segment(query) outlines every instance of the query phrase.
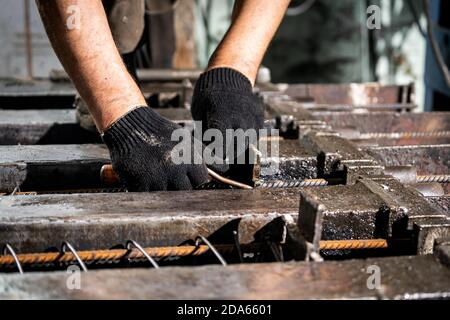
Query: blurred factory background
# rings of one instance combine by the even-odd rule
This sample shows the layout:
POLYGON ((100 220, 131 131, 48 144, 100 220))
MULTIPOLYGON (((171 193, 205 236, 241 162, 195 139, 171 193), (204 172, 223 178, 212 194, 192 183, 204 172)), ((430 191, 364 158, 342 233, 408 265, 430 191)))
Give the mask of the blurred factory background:
MULTIPOLYGON (((450 103, 450 92, 427 40, 427 21, 422 0, 294 0, 264 60, 264 65, 270 69, 273 83, 341 83, 377 81, 385 84, 394 83, 405 84, 415 82, 416 100, 421 110, 444 110, 450 103), (380 29, 367 27, 367 19, 372 15, 366 11, 373 4, 380 8, 380 29)), ((148 13, 156 30, 163 30, 152 35, 164 39, 175 39, 172 46, 163 41, 165 48, 159 49, 167 53, 156 67, 167 67, 167 63, 176 68, 203 68, 228 27, 234 0, 179 0, 173 2, 170 8, 148 13), (162 27, 168 20, 174 22, 173 31, 162 27)), ((0 49, 0 77, 36 78, 47 77, 51 69, 62 69, 49 43, 36 9, 35 3, 31 0, 15 1, 4 1, 0 16, 0 38, 2 42, 0 49)), ((441 17, 450 14, 448 1, 430 0, 432 27, 443 58, 446 62, 450 62, 449 47, 450 23, 441 17)))

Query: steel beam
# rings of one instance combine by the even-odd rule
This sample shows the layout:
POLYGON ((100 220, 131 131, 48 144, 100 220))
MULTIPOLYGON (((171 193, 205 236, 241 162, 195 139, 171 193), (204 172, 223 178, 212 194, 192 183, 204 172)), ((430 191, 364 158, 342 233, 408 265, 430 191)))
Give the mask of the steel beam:
MULTIPOLYGON (((395 166, 412 165, 417 168, 419 175, 432 174, 446 174, 450 172, 450 164, 448 160, 450 145, 425 146, 385 147, 376 147, 364 148, 362 152, 345 140, 337 136, 326 136, 308 135, 305 139, 295 140, 278 140, 278 157, 273 156, 269 147, 268 157, 261 158, 261 182, 280 181, 299 181, 320 178, 337 170, 344 170, 338 166, 344 165, 348 168, 361 167, 370 168, 380 173, 381 169, 380 165, 387 166, 395 166), (279 171, 270 170, 270 165, 277 162, 279 171), (379 165, 374 162, 376 159, 379 165)), ((103 188, 108 187, 99 180, 99 173, 102 165, 110 162, 108 151, 104 145, 42 145, 38 146, 0 146, 0 175, 2 179, 0 185, 0 192, 11 192, 18 185, 22 191, 47 191, 60 189, 89 188, 103 188), (11 171, 12 168, 20 168, 20 170, 11 171), (20 172, 28 172, 25 176, 20 172)))
POLYGON ((135 239, 147 246, 160 246, 175 245, 199 235, 209 236, 233 221, 241 218, 241 238, 245 242, 251 241, 256 231, 277 218, 284 217, 288 224, 296 223, 300 193, 307 195, 300 203, 300 213, 299 226, 302 231, 316 230, 315 226, 307 221, 316 221, 314 210, 305 210, 304 206, 323 209, 321 240, 392 238, 418 238, 417 253, 431 253, 434 239, 446 235, 450 229, 450 221, 446 214, 433 207, 420 195, 392 179, 384 178, 377 182, 365 178, 353 185, 311 189, 229 190, 142 193, 53 195, 0 197, 0 243, 10 243, 20 251, 41 251, 64 240, 72 241, 77 247, 84 250, 106 248, 129 239, 135 239))
POLYGON ((450 144, 443 144, 441 145, 404 146, 367 147, 363 149, 380 163, 385 166, 413 166, 416 168, 419 175, 435 174, 446 174, 450 172, 450 144))
POLYGON ((81 275, 81 290, 70 290, 67 286, 67 273, 40 273, 20 275, 0 275, 0 299, 188 299, 222 299, 226 300, 281 299, 291 300, 308 299, 398 299, 406 300, 429 299, 450 299, 450 269, 433 256, 408 257, 382 258, 338 262, 273 264, 245 265, 237 265, 225 267, 213 265, 193 268, 177 267, 170 267, 158 269, 137 269, 92 271, 81 275), (376 270, 380 270, 380 284, 370 282, 369 276, 376 270))
POLYGON ((287 190, 256 190, 252 191, 230 190, 140 193, 55 195, 0 197, 0 244, 9 243, 19 252, 41 252, 52 246, 59 247, 63 240, 69 241, 80 250, 106 249, 132 238, 147 247, 177 245, 186 240, 193 239, 200 235, 208 237, 214 234, 223 241, 233 236, 232 230, 240 219, 240 238, 243 243, 251 242, 256 232, 267 224, 282 216, 289 222, 293 224, 298 214, 299 189, 287 190))
POLYGON ((104 187, 100 179, 100 171, 103 164, 110 163, 108 149, 103 145, 48 145, 46 146, 0 146, 0 192, 12 192, 17 186, 21 191, 30 190, 55 190, 85 188, 99 188, 104 187))
MULTIPOLYGON (((80 127, 76 119, 75 110, 71 109, 59 109, 49 110, 44 109, 40 110, 0 110, 0 145, 14 145, 19 144, 23 145, 40 144, 73 144, 96 143, 102 143, 99 134, 87 131, 80 127)), ((190 111, 183 108, 161 108, 155 110, 163 116, 181 125, 191 125, 192 119, 190 111)))
POLYGON ((322 240, 414 237, 416 241, 415 245, 417 254, 428 254, 433 252, 435 240, 442 237, 448 237, 450 233, 450 219, 447 212, 440 211, 436 206, 432 206, 420 195, 415 191, 403 185, 394 179, 380 177, 374 180, 363 178, 358 179, 354 185, 340 186, 334 186, 323 189, 310 189, 302 191, 298 224, 300 230, 308 242, 317 241, 317 232, 319 232, 322 240))

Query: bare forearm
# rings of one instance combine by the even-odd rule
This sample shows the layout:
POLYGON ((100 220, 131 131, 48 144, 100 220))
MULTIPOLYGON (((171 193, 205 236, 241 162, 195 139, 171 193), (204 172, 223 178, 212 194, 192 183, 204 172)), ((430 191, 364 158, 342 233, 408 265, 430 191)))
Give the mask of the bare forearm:
POLYGON ((232 24, 210 61, 208 69, 220 67, 227 67, 232 68, 244 74, 254 83, 258 69, 261 63, 268 46, 280 24, 287 8, 291 0, 236 0, 233 15, 232 24))
POLYGON ((145 100, 137 85, 127 71, 113 40, 101 0, 36 0, 39 10, 50 40, 62 64, 82 97, 87 103, 99 130, 103 131, 123 115, 137 106, 141 106, 146 104, 145 100), (70 10, 72 7, 79 11, 79 17, 71 21, 75 12, 70 10))

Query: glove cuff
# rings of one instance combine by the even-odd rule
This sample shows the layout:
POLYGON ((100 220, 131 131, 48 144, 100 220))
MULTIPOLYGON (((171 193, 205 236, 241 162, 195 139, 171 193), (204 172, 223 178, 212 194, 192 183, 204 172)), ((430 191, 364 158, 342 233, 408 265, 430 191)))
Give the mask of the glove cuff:
POLYGON ((143 106, 132 110, 117 121, 106 130, 102 136, 103 141, 107 146, 109 150, 117 154, 128 154, 134 147, 144 144, 142 143, 157 145, 160 143, 159 136, 166 131, 176 129, 176 125, 167 119, 161 116, 149 107, 143 106))
POLYGON ((235 89, 245 91, 252 91, 252 86, 250 80, 245 76, 241 73, 233 69, 229 68, 216 68, 208 71, 200 75, 199 79, 197 80, 195 89, 201 91, 211 89, 218 87, 225 87, 229 89, 235 89))

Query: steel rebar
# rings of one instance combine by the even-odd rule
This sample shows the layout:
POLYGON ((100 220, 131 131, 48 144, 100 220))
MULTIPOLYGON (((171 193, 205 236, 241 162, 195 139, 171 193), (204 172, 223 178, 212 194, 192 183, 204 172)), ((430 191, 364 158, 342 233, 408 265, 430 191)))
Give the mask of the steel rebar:
POLYGON ((323 179, 308 179, 310 180, 296 181, 275 181, 265 182, 260 185, 259 188, 267 189, 286 188, 308 187, 323 187, 328 185, 328 181, 327 181, 323 179))
POLYGON ((417 183, 450 183, 450 175, 420 175, 422 176, 417 176, 417 183))
MULTIPOLYGON (((145 258, 144 253, 137 249, 130 250, 124 249, 116 249, 112 250, 78 251, 78 256, 83 262, 87 264, 99 262, 119 262, 125 259, 132 260, 145 258)), ((385 249, 389 247, 388 240, 382 239, 372 239, 368 240, 326 240, 320 242, 320 250, 350 250, 373 249, 385 249)), ((17 259, 21 265, 45 265, 57 263, 75 263, 78 261, 76 256, 71 252, 53 252, 51 253, 40 253, 18 254, 17 259)), ((211 250, 208 245, 199 245, 197 246, 161 247, 153 248, 144 248, 145 252, 150 256, 154 258, 197 256, 202 255, 211 250)), ((0 267, 5 266, 15 265, 17 260, 11 255, 0 256, 0 267)), ((216 245, 215 247, 219 253, 230 253, 237 248, 233 245, 216 245)), ((255 249, 261 246, 256 244, 244 245, 248 249, 255 249)))
POLYGON ((433 131, 431 132, 404 132, 384 133, 380 132, 364 133, 360 134, 359 139, 367 140, 374 139, 381 139, 385 138, 388 139, 400 139, 423 138, 441 138, 450 137, 450 131, 433 131))

